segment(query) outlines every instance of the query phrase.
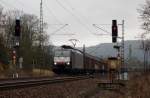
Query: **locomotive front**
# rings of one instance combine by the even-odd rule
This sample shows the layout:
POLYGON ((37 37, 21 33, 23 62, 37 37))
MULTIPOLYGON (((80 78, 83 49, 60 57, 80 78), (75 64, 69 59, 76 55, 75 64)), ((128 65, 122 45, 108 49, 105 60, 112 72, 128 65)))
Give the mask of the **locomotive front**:
POLYGON ((71 55, 71 54, 69 50, 66 50, 62 49, 60 50, 56 50, 54 56, 54 62, 53 67, 53 71, 58 74, 65 73, 69 71, 71 67, 71 57, 70 59, 71 55))

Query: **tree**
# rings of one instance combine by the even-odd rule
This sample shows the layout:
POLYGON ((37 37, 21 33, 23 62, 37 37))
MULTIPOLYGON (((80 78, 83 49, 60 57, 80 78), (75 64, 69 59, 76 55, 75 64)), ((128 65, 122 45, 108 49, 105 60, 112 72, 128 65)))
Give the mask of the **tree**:
POLYGON ((4 43, 4 39, 1 33, 0 36, 0 62, 7 65, 9 64, 9 56, 8 52, 9 52, 7 48, 6 48, 4 43))
MULTIPOLYGON (((46 23, 44 23, 44 31, 41 36, 40 32, 39 27, 40 22, 37 16, 28 14, 18 11, 9 11, 7 15, 8 19, 7 21, 7 25, 8 29, 7 28, 8 41, 9 39, 11 43, 15 38, 13 32, 14 34, 15 20, 17 15, 21 16, 20 17, 21 25, 20 44, 19 51, 19 55, 23 57, 24 60, 23 61, 24 68, 32 68, 33 63, 35 64, 36 61, 36 66, 34 64, 34 68, 35 67, 41 67, 41 60, 40 62, 41 55, 42 53, 42 58, 44 61, 46 57, 45 54, 48 55, 47 51, 45 51, 45 48, 48 44, 48 37, 45 30, 46 30, 46 23), (43 44, 42 45, 43 48, 41 48, 39 47, 39 43, 41 40, 43 44)), ((44 62, 46 62, 45 60, 44 62)))
POLYGON ((141 39, 141 46, 140 47, 143 51, 144 57, 143 55, 144 59, 143 58, 144 61, 144 66, 145 70, 149 69, 148 65, 149 59, 150 45, 150 40, 148 39, 145 40, 144 38, 142 41, 141 39))
POLYGON ((145 1, 147 2, 143 5, 142 5, 140 9, 138 9, 139 15, 140 13, 140 18, 142 21, 142 29, 146 30, 145 31, 145 33, 150 33, 149 30, 150 32, 150 1, 148 0, 145 1))
POLYGON ((142 8, 138 9, 140 16, 141 21, 142 19, 142 28, 144 31, 144 32, 141 36, 141 44, 140 48, 143 50, 144 58, 144 65, 145 69, 148 64, 148 61, 150 49, 150 38, 148 38, 148 36, 150 33, 150 1, 148 0, 146 0, 145 4, 140 7, 142 8))
POLYGON ((5 14, 3 13, 3 9, 4 8, 0 7, 0 68, 4 69, 8 68, 9 60, 10 59, 9 56, 9 51, 5 44, 6 40, 5 35, 5 22, 4 17, 5 19, 5 14))

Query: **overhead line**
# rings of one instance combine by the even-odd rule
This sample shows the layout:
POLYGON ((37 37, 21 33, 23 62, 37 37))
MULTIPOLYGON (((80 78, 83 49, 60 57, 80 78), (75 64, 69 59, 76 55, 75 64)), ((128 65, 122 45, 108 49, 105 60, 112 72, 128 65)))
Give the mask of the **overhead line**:
POLYGON ((62 29, 68 25, 69 24, 67 24, 63 26, 52 33, 50 34, 53 35, 62 29))
POLYGON ((85 19, 87 19, 84 21, 88 22, 88 19, 80 13, 78 13, 74 7, 73 8, 73 4, 72 6, 71 4, 68 0, 64 0, 64 3, 65 1, 68 6, 69 4, 69 6, 72 10, 73 11, 78 14, 79 17, 80 15, 80 18, 85 19))
POLYGON ((62 23, 56 16, 49 7, 47 7, 46 3, 45 6, 47 9, 55 19, 58 23, 62 23))
MULTIPOLYGON (((48 12, 52 13, 51 14, 59 24, 48 24, 51 25, 64 25, 61 20, 57 18, 57 17, 53 12, 53 10, 48 7, 46 2, 45 7, 47 8, 48 12)), ((66 34, 67 35, 74 35, 72 34, 66 34)), ((66 31, 66 30, 63 29, 63 31, 67 32, 66 31)), ((68 30, 67 30, 68 33, 70 31, 68 30)), ((57 33, 59 30, 57 31, 56 29, 57 33)), ((66 35, 64 34, 62 34, 62 35, 66 35)), ((59 35, 61 35, 60 33, 59 35)), ((49 15, 50 15, 50 14, 49 13, 49 15)), ((56 34, 55 33, 55 35, 56 35, 56 34)))
POLYGON ((104 29, 100 27, 95 24, 93 24, 93 26, 103 31, 108 34, 112 34, 106 30, 104 30, 104 29))
MULTIPOLYGON (((82 19, 84 19, 88 23, 88 19, 83 15, 80 13, 77 12, 76 9, 73 6, 73 5, 71 5, 71 3, 68 0, 64 0, 64 2, 66 2, 66 4, 68 4, 70 8, 72 9, 73 11, 76 12, 77 14, 80 15, 82 19)), ((98 34, 96 34, 91 32, 93 35, 98 35, 98 34)), ((101 25, 108 25, 108 24, 101 24, 101 25)), ((108 34, 105 34, 105 35, 108 35, 108 34)), ((96 36, 96 38, 99 36, 96 36)), ((105 30, 104 30, 106 32, 105 30)), ((100 34, 99 35, 100 35, 100 34)), ((102 34, 101 34, 102 35, 102 34)), ((103 35, 104 35, 104 34, 103 35)))
MULTIPOLYGON (((96 35, 92 32, 94 31, 90 31, 92 30, 85 24, 80 21, 80 19, 71 12, 71 15, 75 17, 76 17, 78 22, 85 28, 86 28, 86 30, 90 33, 95 36, 96 35), (72 14, 73 14, 74 15, 72 15, 72 14)), ((70 3, 69 1, 68 3, 71 9, 75 12, 75 9, 70 3)), ((82 17, 87 20, 85 21, 88 22, 87 18, 82 15, 81 19, 82 17)), ((98 39, 98 36, 96 36, 96 39, 98 39)), ((80 13, 78 16, 81 15, 80 13)), ((67 1, 65 0, 64 0, 65 2, 67 1)), ((68 8, 67 11, 68 13, 68 8)), ((64 7, 63 6, 63 8, 64 8, 64 7)), ((65 9, 66 9, 66 8, 65 7, 65 9)), ((70 14, 70 11, 69 12, 70 14)))
MULTIPOLYGON (((69 6, 72 10, 73 11, 77 13, 79 17, 80 14, 80 18, 84 19, 86 22, 87 23, 89 24, 88 20, 85 16, 78 12, 76 10, 73 6, 74 5, 70 5, 72 4, 67 0, 64 0, 64 3, 65 1, 68 6, 69 4, 69 6)), ((90 27, 87 27, 87 25, 85 25, 86 27, 87 28, 89 29, 88 30, 91 34, 95 35, 89 28, 90 27)), ((96 37, 97 39, 97 36, 96 37)))
POLYGON ((86 28, 89 32, 93 34, 89 28, 84 24, 82 23, 80 19, 69 10, 60 2, 57 0, 55 0, 61 7, 69 13, 76 18, 77 21, 86 28))

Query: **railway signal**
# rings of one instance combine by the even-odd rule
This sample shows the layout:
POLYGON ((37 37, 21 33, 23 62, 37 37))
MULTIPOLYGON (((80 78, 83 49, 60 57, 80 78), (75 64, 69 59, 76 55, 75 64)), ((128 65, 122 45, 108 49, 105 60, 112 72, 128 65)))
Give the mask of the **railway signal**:
POLYGON ((14 44, 13 48, 14 46, 13 55, 13 64, 17 66, 18 65, 18 61, 20 56, 19 55, 20 41, 21 28, 20 21, 21 23, 20 19, 16 19, 15 22, 15 26, 14 39, 14 44))
POLYGON ((112 20, 112 42, 115 43, 117 42, 118 32, 117 20, 112 20))
POLYGON ((21 28, 20 23, 20 19, 16 19, 15 31, 15 35, 16 37, 20 37, 21 28))

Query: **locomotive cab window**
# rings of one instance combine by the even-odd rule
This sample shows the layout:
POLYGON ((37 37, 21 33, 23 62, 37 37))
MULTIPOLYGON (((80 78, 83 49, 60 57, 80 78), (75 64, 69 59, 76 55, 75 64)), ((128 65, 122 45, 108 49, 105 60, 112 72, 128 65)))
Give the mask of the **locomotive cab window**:
POLYGON ((64 51, 66 50, 62 51, 55 51, 55 57, 69 57, 70 55, 70 51, 64 51))

